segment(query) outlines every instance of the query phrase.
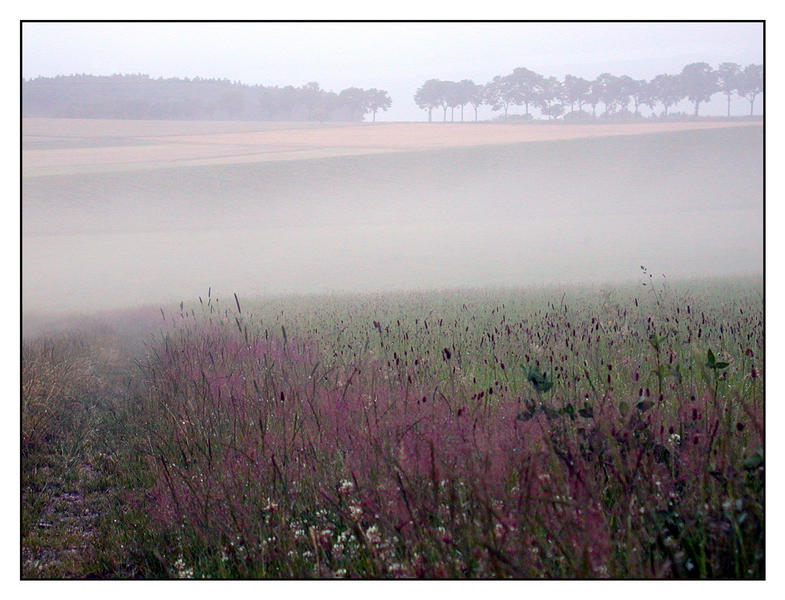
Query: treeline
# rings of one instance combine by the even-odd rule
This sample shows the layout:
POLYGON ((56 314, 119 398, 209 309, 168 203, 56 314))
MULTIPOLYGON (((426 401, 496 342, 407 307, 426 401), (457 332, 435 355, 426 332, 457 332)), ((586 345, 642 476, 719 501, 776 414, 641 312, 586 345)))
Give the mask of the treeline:
POLYGON ((472 106, 476 121, 479 107, 487 104, 494 112, 503 111, 503 117, 507 118, 511 106, 525 107, 525 115, 517 118, 532 119, 530 108, 535 107, 548 119, 587 120, 598 118, 597 107, 601 104, 604 108, 599 118, 622 119, 641 117, 641 106, 647 106, 655 117, 658 108, 662 109, 659 116, 667 118, 669 109, 685 99, 693 103, 695 116, 699 116, 699 107, 717 93, 727 95, 727 117, 731 116, 731 98, 734 94, 749 101, 752 116, 755 100, 763 91, 763 66, 751 64, 743 68, 727 61, 714 70, 707 62, 687 64, 679 74, 661 74, 649 81, 603 73, 592 81, 567 74, 563 80, 542 75, 526 68, 517 68, 507 75, 494 77, 489 83, 477 84, 470 80, 454 81, 428 80, 417 91, 414 98, 418 106, 428 112, 428 120, 432 121, 432 111, 440 108, 443 112, 443 120, 447 121, 447 110, 451 111, 451 120, 455 120, 455 108, 460 109, 460 120, 464 115, 464 107, 472 106), (591 106, 591 113, 583 109, 591 106))
POLYGON ((132 119, 187 119, 309 121, 362 121, 369 113, 375 121, 377 111, 385 111, 391 107, 390 95, 384 90, 350 87, 338 93, 321 89, 318 83, 311 82, 301 87, 250 85, 225 79, 153 78, 143 74, 99 76, 82 74, 22 80, 22 110, 25 117, 45 117, 132 119))

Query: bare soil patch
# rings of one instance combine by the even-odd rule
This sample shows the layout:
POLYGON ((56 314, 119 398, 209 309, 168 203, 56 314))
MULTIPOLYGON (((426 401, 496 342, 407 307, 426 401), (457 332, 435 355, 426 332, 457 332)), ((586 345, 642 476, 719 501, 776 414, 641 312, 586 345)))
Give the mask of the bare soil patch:
POLYGON ((747 122, 688 122, 573 125, 565 124, 423 123, 336 124, 232 122, 176 122, 49 119, 25 119, 23 133, 23 173, 27 176, 144 169, 178 166, 214 165, 427 150, 612 136, 645 134, 686 130, 749 126, 747 122))

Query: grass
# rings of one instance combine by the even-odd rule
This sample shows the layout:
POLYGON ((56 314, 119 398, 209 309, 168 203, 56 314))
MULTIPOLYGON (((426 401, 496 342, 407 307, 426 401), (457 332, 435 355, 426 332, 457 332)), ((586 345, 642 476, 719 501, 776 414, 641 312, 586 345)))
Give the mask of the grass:
POLYGON ((252 301, 203 297, 193 305, 164 308, 156 318, 126 315, 107 326, 25 340, 23 357, 23 577, 284 578, 764 578, 764 333, 760 281, 734 280, 672 285, 644 274, 646 287, 583 288, 287 298, 252 301))

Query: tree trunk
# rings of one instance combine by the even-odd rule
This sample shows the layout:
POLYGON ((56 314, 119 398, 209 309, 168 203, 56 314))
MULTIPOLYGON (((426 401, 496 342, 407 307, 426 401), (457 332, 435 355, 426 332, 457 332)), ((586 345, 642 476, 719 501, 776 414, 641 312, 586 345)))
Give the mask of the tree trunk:
POLYGON ((432 108, 429 108, 428 111, 428 121, 429 123, 432 122, 432 108))
POLYGON ((474 106, 475 118, 475 122, 478 121, 478 107, 476 106, 474 106))
POLYGON ((727 93, 727 116, 729 119, 730 115, 730 110, 731 98, 731 94, 729 93, 727 93))
POLYGON ((443 108, 443 122, 446 122, 446 118, 447 108, 445 105, 443 108))
POLYGON ((698 115, 699 105, 700 101, 696 101, 695 103, 694 116, 697 117, 698 115))
POLYGON ((374 109, 373 114, 372 122, 375 122, 376 111, 374 109))
POLYGON ((753 116, 753 111, 755 96, 753 95, 750 100, 750 116, 753 116))
POLYGON ((464 120, 464 105, 461 105, 461 122, 465 121, 464 120))

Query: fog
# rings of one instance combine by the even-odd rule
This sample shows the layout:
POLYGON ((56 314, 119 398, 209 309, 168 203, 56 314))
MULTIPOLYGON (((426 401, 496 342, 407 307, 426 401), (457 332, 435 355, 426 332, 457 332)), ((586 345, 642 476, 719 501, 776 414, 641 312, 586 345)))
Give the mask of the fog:
MULTIPOLYGON (((225 158, 213 163, 179 166, 108 164, 99 172, 69 171, 23 178, 23 306, 26 313, 74 311, 193 300, 206 294, 249 296, 279 294, 622 282, 640 279, 640 264, 671 278, 761 274, 763 250, 762 129, 755 125, 635 135, 332 156, 303 159, 238 162, 225 158)), ((422 124, 431 133, 443 126, 422 124)))
MULTIPOLYGON (((327 122, 316 114, 301 122, 158 121, 43 118, 24 118, 22 134, 22 297, 24 314, 80 311, 194 300, 205 293, 242 296, 627 282, 640 278, 640 265, 674 279, 763 273, 763 141, 760 121, 656 121, 572 123, 539 119, 530 123, 428 124, 412 97, 427 78, 484 82, 523 66, 548 76, 576 75, 592 79, 603 72, 649 79, 661 73, 677 73, 690 62, 761 64, 763 24, 757 23, 23 23, 22 77, 143 73, 157 77, 223 78, 263 86, 302 86, 310 81, 335 92, 354 86, 389 90, 393 106, 377 115, 380 124, 327 122)), ((727 108, 723 94, 701 105, 701 115, 724 115, 727 108)), ((749 115, 749 102, 734 97, 732 113, 749 115)), ((484 105, 478 115, 481 122, 500 115, 484 105)), ((146 98, 131 89, 123 107, 146 98)), ((84 116, 106 99, 88 98, 84 116)), ((75 109, 66 92, 58 106, 75 109)), ((45 108, 49 91, 42 87, 38 99, 45 108)), ((692 112, 686 100, 670 110, 692 112)), ((762 112, 762 94, 755 104, 755 114, 762 112)))
MULTIPOLYGON (((337 91, 353 86, 388 90, 392 99, 391 109, 376 116, 379 121, 424 120, 425 115, 412 100, 417 88, 430 78, 459 81, 466 78, 481 84, 521 66, 560 79, 569 74, 591 79, 604 72, 648 80, 662 73, 677 74, 688 63, 706 61, 714 67, 725 61, 746 65, 763 63, 763 23, 507 23, 24 23, 23 32, 22 76, 26 78, 74 74, 111 75, 117 73, 143 73, 155 77, 225 78, 245 83, 272 86, 300 86, 315 80, 323 89, 337 91)), ((724 115, 727 107, 723 95, 716 95, 701 113, 724 115)), ((733 111, 746 115, 747 102, 733 98, 733 111)), ((498 115, 485 106, 480 108, 480 118, 491 118, 498 115)), ((685 101, 674 108, 689 112, 689 103, 685 101)))

